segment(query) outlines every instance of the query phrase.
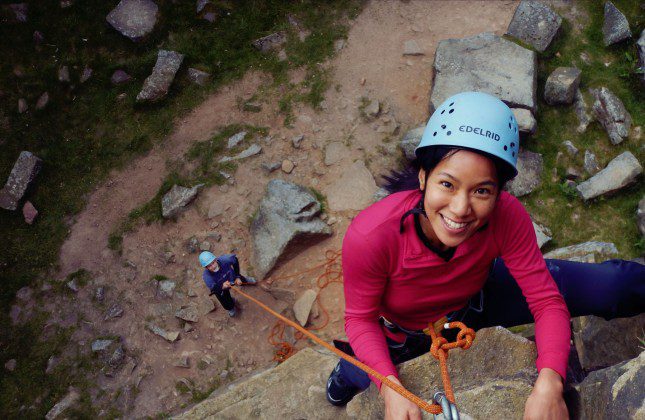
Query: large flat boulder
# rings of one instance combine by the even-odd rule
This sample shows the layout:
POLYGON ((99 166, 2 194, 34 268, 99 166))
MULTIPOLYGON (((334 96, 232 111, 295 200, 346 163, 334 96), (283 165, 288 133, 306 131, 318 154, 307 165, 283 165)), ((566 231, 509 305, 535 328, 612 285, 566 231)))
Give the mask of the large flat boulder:
POLYGON ((142 88, 136 98, 137 102, 155 102, 164 98, 167 94, 176 74, 179 69, 184 58, 184 55, 173 51, 163 50, 159 50, 156 63, 150 76, 145 80, 142 88))
POLYGON ((557 259, 581 262, 587 262, 598 263, 618 256, 618 251, 616 247, 613 243, 592 241, 582 243, 556 249, 543 255, 545 259, 557 259))
MULTIPOLYGON (((456 349, 449 352, 448 369, 455 394, 456 404, 462 418, 467 415, 473 418, 522 418, 525 401, 532 389, 533 382, 537 376, 535 361, 537 355, 534 343, 501 327, 478 330, 473 346, 467 350, 456 349), (492 394, 499 398, 491 398, 492 394)), ((400 380, 407 389, 427 401, 431 400, 435 392, 443 390, 439 364, 431 355, 427 354, 400 365, 398 369, 400 380)), ((370 419, 384 418, 384 405, 375 385, 371 384, 370 388, 353 399, 347 406, 347 412, 351 418, 370 419)))
POLYGON ((373 196, 377 189, 376 183, 372 175, 362 160, 357 160, 340 174, 339 178, 325 190, 327 197, 330 209, 335 211, 352 210, 361 210, 370 205, 373 201, 373 196))
POLYGON ((257 215, 253 220, 250 228, 254 247, 254 266, 257 277, 261 279, 266 276, 281 258, 287 258, 293 246, 299 245, 299 250, 305 244, 322 239, 332 234, 331 228, 319 218, 321 211, 321 205, 311 192, 304 187, 281 180, 276 179, 269 182, 266 193, 260 204, 257 215))
POLYGON ((583 182, 576 187, 579 194, 585 201, 590 200, 599 196, 613 193, 636 182, 637 178, 642 174, 643 169, 637 158, 630 151, 625 151, 609 163, 606 168, 595 174, 594 176, 583 182))
POLYGON ((42 165, 42 160, 30 152, 22 151, 15 163, 11 172, 4 186, 0 192, 0 207, 9 210, 16 210, 20 201, 23 197, 27 190, 32 184, 35 178, 38 174, 42 165))
POLYGON ((537 57, 536 53, 492 33, 483 33, 469 38, 457 39, 449 39, 440 41, 435 54, 433 87, 430 103, 430 114, 447 98, 457 93, 465 91, 479 91, 491 94, 501 99, 511 107, 528 109, 535 113, 537 106, 536 92, 537 82, 537 57))
POLYGON ((118 32, 134 41, 138 41, 144 38, 152 32, 156 23, 158 15, 158 6, 151 0, 121 0, 117 6, 107 15, 106 19, 118 32))
POLYGON ((221 418, 222 419, 332 419, 340 420, 348 418, 344 408, 333 406, 326 401, 325 388, 327 377, 338 361, 338 357, 328 352, 307 348, 300 351, 283 363, 274 368, 259 372, 216 390, 210 397, 175 418, 177 420, 221 418))
POLYGON ((532 0, 523 0, 517 7, 507 30, 508 34, 530 45, 538 51, 542 52, 547 49, 556 35, 561 25, 562 18, 555 13, 550 7, 540 2, 532 0))

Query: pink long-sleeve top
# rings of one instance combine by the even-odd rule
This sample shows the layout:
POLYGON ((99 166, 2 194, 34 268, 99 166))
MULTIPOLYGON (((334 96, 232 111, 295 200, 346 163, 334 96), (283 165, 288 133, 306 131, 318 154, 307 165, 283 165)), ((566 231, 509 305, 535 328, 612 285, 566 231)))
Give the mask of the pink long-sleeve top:
MULTIPOLYGON (((538 352, 537 370, 547 367, 555 370, 564 378, 566 374, 570 337, 569 312, 537 246, 535 234, 529 215, 517 199, 506 192, 501 192, 487 227, 480 230, 458 246, 452 258, 446 261, 431 251, 422 243, 415 230, 413 217, 405 218, 404 232, 400 233, 400 221, 403 214, 417 205, 421 197, 419 191, 405 191, 393 194, 362 211, 351 223, 343 241, 342 259, 346 305, 345 328, 351 346, 359 359, 385 376, 398 374, 388 354, 384 333, 377 319, 382 316, 406 329, 420 330, 449 313, 465 306, 470 298, 483 287, 493 260, 500 256, 520 287, 535 321, 535 333, 538 352)), ((380 381, 372 377, 376 385, 380 388, 380 381)))

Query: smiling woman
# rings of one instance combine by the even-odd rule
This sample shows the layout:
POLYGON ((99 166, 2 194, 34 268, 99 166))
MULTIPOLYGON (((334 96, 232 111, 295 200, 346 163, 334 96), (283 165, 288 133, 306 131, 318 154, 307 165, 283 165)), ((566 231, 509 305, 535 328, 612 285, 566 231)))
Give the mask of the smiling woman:
MULTIPOLYGON (((474 329, 498 325, 509 327, 535 321, 538 379, 526 404, 525 413, 529 418, 567 418, 567 409, 562 396, 563 380, 566 375, 570 335, 570 313, 576 316, 594 314, 608 318, 631 316, 639 313, 645 296, 645 268, 639 264, 616 260, 600 264, 589 264, 552 260, 545 262, 538 248, 530 217, 519 201, 503 190, 505 183, 517 174, 516 165, 519 142, 517 124, 510 109, 499 99, 483 93, 465 92, 447 99, 431 117, 415 152, 417 158, 413 167, 387 178, 391 195, 361 212, 350 225, 343 241, 343 270, 346 305, 345 324, 349 344, 336 341, 336 345, 398 384, 396 365, 429 351, 430 339, 421 330, 444 317, 451 321, 462 321, 474 329), (477 131, 456 129, 463 126, 478 127, 477 131)), ((342 359, 331 373, 327 383, 327 400, 334 405, 343 405, 369 386, 370 377, 342 359)), ((375 379, 371 378, 380 389, 386 405, 386 418, 421 418, 418 407, 375 379)))

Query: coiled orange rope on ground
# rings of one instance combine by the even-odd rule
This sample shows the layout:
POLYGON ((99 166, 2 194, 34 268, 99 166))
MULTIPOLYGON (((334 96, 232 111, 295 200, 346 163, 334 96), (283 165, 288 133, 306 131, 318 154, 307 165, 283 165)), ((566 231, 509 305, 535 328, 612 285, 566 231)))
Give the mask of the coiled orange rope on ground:
MULTIPOLYGON (((261 302, 235 287, 235 291, 253 302, 280 320, 283 324, 278 323, 272 329, 270 339, 281 338, 284 331, 285 324, 291 326, 299 333, 299 338, 305 336, 326 348, 345 360, 377 379, 428 413, 435 414, 443 413, 440 405, 427 402, 381 374, 365 364, 337 349, 291 320, 279 314, 261 302)), ((446 396, 451 403, 455 403, 454 393, 451 385, 447 368, 448 351, 458 347, 468 349, 473 343, 475 336, 475 332, 460 322, 451 322, 437 327, 432 323, 423 331, 431 337, 432 341, 430 352, 439 361, 442 380, 446 396), (445 328, 460 328, 455 342, 448 342, 441 334, 441 330, 445 328)), ((342 272, 332 269, 339 264, 335 261, 341 256, 339 251, 326 251, 327 262, 306 270, 308 272, 321 267, 326 267, 325 273, 318 277, 318 284, 322 289, 333 282, 342 282, 342 272)), ((285 360, 294 353, 293 347, 283 341, 278 343, 280 353, 285 360)), ((326 316, 324 325, 315 329, 321 329, 329 322, 329 315, 320 305, 326 316)), ((298 273, 284 278, 292 277, 303 273, 298 273)))

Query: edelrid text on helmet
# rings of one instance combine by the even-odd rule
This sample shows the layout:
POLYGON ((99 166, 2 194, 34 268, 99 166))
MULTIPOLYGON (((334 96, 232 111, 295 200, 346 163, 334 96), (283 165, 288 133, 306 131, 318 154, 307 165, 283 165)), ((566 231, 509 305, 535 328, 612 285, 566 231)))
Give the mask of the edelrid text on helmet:
POLYGON ((517 174, 516 166, 519 149, 519 134, 517 122, 511 109, 499 99, 491 95, 480 92, 462 92, 447 99, 438 107, 429 120, 420 142, 415 151, 425 147, 440 146, 450 146, 461 147, 483 152, 498 158, 509 165, 512 169, 513 177, 517 174))

